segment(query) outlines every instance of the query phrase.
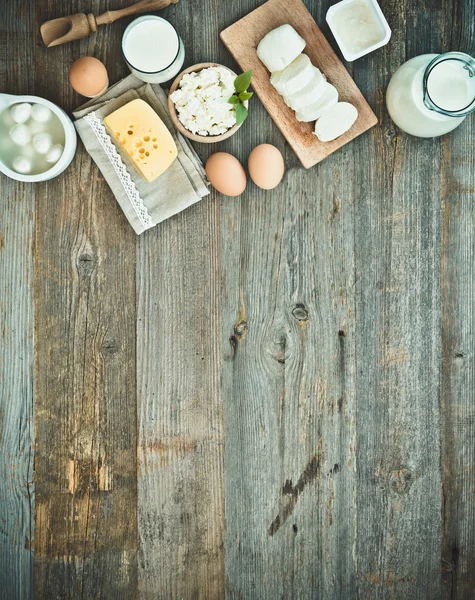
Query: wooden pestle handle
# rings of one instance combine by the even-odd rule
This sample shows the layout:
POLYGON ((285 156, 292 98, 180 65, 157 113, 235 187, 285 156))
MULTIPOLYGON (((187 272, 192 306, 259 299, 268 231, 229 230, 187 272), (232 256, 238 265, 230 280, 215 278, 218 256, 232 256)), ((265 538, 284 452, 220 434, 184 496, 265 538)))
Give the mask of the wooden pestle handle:
MULTIPOLYGON (((111 11, 107 11, 95 18, 95 24, 98 25, 109 24, 121 18, 131 15, 160 10, 170 5, 171 3, 176 4, 179 0, 141 0, 135 4, 120 10, 111 11)), ((93 16, 88 14, 88 18, 90 25, 92 20, 89 16, 93 16)), ((96 30, 91 27, 94 32, 96 30)))

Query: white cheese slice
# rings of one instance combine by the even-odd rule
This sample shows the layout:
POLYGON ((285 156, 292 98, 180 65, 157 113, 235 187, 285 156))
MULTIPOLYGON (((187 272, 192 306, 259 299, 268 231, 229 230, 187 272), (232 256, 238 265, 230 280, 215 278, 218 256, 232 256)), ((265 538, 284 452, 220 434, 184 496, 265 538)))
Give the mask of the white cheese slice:
POLYGON ((285 24, 272 30, 262 39, 257 48, 257 55, 271 73, 275 71, 283 70, 302 52, 306 45, 305 41, 290 24, 285 24))
POLYGON ((320 117, 324 111, 334 105, 338 102, 338 91, 333 85, 325 81, 320 96, 311 104, 309 104, 296 111, 296 117, 298 121, 309 122, 314 121, 320 117))
POLYGON ((273 72, 271 76, 271 83, 282 96, 287 96, 300 90, 306 86, 310 82, 314 75, 314 68, 308 56, 304 54, 299 54, 285 69, 273 72))
POLYGON ((316 123, 314 133, 320 141, 325 142, 332 141, 350 129, 356 120, 358 115, 358 111, 352 104, 345 102, 338 102, 338 103, 326 109, 319 118, 316 123))
POLYGON ((300 90, 294 92, 288 96, 284 96, 284 99, 287 105, 295 111, 300 111, 305 107, 319 100, 325 90, 326 81, 324 76, 318 68, 312 65, 313 71, 313 75, 309 83, 300 90))

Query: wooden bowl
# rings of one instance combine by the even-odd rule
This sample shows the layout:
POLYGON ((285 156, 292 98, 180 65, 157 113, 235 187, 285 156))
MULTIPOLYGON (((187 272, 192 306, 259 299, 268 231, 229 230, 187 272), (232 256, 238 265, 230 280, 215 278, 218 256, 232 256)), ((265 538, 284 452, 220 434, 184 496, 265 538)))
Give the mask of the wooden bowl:
MULTIPOLYGON (((237 76, 232 70, 225 66, 217 63, 207 62, 205 63, 200 63, 189 67, 180 73, 173 82, 169 90, 168 103, 170 116, 174 125, 180 132, 183 135, 191 140, 203 143, 214 143, 222 141, 230 137, 241 127, 242 123, 239 125, 235 125, 222 134, 218 135, 201 136, 186 129, 179 119, 174 103, 171 99, 171 95, 178 87, 181 80, 184 75, 193 72, 198 72, 205 68, 214 67, 224 67, 236 77, 237 76)), ((248 103, 246 102, 243 104, 247 107, 248 103)))

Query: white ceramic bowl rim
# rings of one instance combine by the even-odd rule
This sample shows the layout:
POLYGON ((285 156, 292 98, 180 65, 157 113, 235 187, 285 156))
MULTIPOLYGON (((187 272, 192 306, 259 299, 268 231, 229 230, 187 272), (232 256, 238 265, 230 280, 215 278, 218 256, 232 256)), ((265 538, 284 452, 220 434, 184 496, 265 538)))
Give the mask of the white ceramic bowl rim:
POLYGON ((67 114, 58 106, 46 99, 37 96, 27 95, 20 95, 0 94, 0 115, 12 105, 25 102, 44 105, 54 112, 59 119, 64 129, 65 141, 63 152, 60 159, 48 170, 34 175, 20 174, 6 166, 0 158, 0 171, 14 180, 26 182, 37 182, 49 180, 60 174, 71 162, 75 152, 77 144, 77 137, 75 128, 67 114))

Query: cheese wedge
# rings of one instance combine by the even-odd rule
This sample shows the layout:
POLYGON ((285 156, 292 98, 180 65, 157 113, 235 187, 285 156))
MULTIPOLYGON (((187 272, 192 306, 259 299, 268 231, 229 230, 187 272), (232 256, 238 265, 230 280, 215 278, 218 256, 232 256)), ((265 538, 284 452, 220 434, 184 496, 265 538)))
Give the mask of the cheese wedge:
POLYGON ((320 117, 324 111, 334 105, 338 102, 338 92, 333 85, 325 81, 321 95, 313 103, 303 107, 296 112, 296 117, 298 121, 309 122, 314 121, 320 117))
POLYGON ((283 96, 288 96, 293 93, 297 92, 306 86, 312 79, 314 75, 314 68, 308 56, 304 54, 299 54, 285 69, 273 72, 271 76, 271 82, 279 94, 283 96))
POLYGON ((109 134, 122 151, 126 154, 138 172, 146 181, 151 182, 164 172, 173 162, 177 156, 177 148, 172 136, 164 123, 148 103, 141 99, 135 99, 104 118, 104 124, 109 134))
POLYGON ((310 80, 308 84, 301 89, 289 95, 284 97, 286 104, 295 111, 298 111, 311 104, 317 101, 322 95, 324 93, 326 81, 324 76, 318 68, 312 65, 313 73, 312 79, 310 80))
POLYGON ((332 141, 350 129, 356 120, 358 115, 358 111, 352 104, 345 102, 338 102, 338 103, 326 109, 318 119, 315 125, 314 133, 320 141, 325 142, 332 141))
POLYGON ((270 31, 261 41, 257 47, 257 53, 259 58, 271 73, 285 68, 302 52, 306 45, 305 41, 290 24, 284 24, 270 31))

